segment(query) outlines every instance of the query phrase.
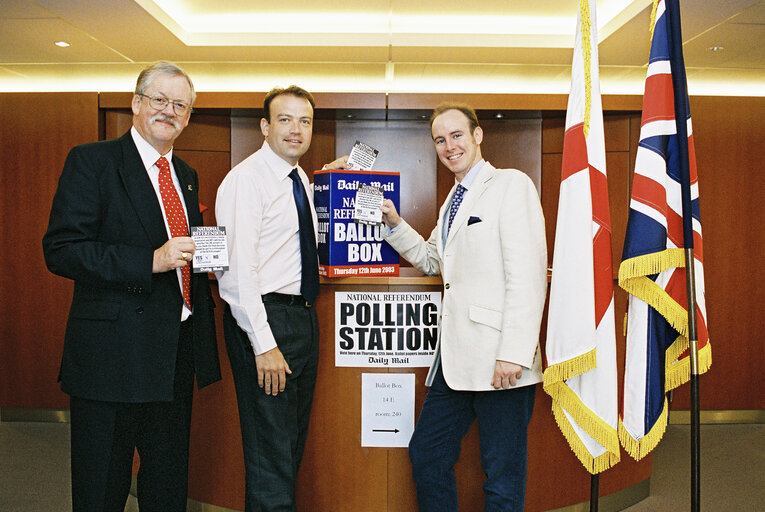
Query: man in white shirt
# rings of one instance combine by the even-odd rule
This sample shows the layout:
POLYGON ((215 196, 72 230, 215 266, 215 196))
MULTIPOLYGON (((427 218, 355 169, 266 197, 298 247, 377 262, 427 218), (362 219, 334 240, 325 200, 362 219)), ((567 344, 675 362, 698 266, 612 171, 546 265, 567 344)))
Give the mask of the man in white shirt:
POLYGON ((464 104, 448 103, 437 106, 431 118, 432 137, 440 161, 454 174, 455 184, 442 206, 436 226, 427 242, 398 215, 392 202, 386 199, 382 207, 384 222, 391 228, 385 239, 406 259, 426 274, 440 274, 445 282, 437 356, 425 383, 430 387, 409 446, 420 512, 457 512, 458 500, 453 467, 459 457, 461 440, 474 420, 478 420, 482 465, 487 477, 484 487, 486 512, 523 511, 526 470, 526 430, 533 408, 536 383, 542 381, 538 340, 546 289, 546 247, 543 215, 537 191, 528 176, 515 169, 496 169, 482 158, 480 145, 484 134, 473 109, 464 104))
POLYGON ((266 95, 261 129, 265 139, 262 148, 233 168, 219 186, 216 202, 216 217, 219 224, 227 227, 229 246, 229 271, 217 273, 221 297, 228 303, 224 315, 224 332, 236 388, 244 450, 246 477, 246 512, 295 511, 294 486, 305 443, 318 363, 318 323, 314 305, 318 291, 318 256, 316 250, 316 218, 307 177, 297 161, 309 148, 312 135, 314 101, 310 93, 294 85, 284 89, 274 89, 266 95))

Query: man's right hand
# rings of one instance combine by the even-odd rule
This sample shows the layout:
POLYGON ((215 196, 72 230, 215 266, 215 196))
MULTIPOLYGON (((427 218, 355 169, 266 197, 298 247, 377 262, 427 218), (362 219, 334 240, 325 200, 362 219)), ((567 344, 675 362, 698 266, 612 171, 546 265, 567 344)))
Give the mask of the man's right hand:
POLYGON ((276 347, 255 357, 258 379, 258 384, 260 388, 265 388, 266 394, 275 396, 280 392, 285 391, 286 381, 286 374, 292 373, 287 363, 278 347, 276 347))
POLYGON ((170 239, 162 246, 154 251, 152 270, 153 273, 160 273, 186 266, 192 259, 196 248, 192 237, 175 237, 170 239))
POLYGON ((391 228, 398 226, 402 219, 397 212, 394 203, 389 199, 385 199, 380 207, 383 214, 382 219, 387 226, 391 228))

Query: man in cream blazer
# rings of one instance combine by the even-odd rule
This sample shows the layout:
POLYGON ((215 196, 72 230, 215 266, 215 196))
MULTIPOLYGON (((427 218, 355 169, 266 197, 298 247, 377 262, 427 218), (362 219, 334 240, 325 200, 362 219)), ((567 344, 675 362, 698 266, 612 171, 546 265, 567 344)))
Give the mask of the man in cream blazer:
POLYGON ((409 446, 420 512, 432 511, 445 512, 458 510, 457 492, 453 468, 459 457, 460 443, 474 419, 478 418, 483 470, 487 473, 485 511, 523 511, 526 468, 526 430, 534 405, 535 384, 542 381, 538 338, 546 290, 546 248, 544 221, 537 191, 529 178, 520 171, 496 169, 482 158, 480 149, 483 133, 473 109, 463 104, 443 104, 436 108, 431 119, 432 136, 440 161, 455 175, 456 183, 441 208, 436 226, 427 242, 397 214, 392 202, 386 199, 381 209, 389 229, 385 239, 406 259, 426 274, 442 274, 444 289, 438 352, 425 384, 431 386, 409 446))

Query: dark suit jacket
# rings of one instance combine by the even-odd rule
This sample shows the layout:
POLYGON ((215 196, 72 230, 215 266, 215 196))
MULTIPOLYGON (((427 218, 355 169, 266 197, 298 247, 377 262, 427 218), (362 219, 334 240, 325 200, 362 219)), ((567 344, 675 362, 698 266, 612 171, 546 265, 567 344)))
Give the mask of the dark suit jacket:
MULTIPOLYGON (((46 264, 51 272, 74 280, 74 292, 66 330, 60 377, 63 391, 77 397, 104 401, 143 402, 172 400, 176 357, 183 300, 176 272, 152 273, 153 252, 169 239, 157 197, 129 131, 120 138, 77 146, 69 152, 53 201, 48 228, 42 240, 46 264)), ((212 302, 207 273, 192 274, 193 350, 196 377, 200 388, 220 379, 220 374, 212 302)), ((198 203, 198 178, 196 172, 178 157, 173 156, 173 165, 180 182, 191 225, 203 225, 198 203)))

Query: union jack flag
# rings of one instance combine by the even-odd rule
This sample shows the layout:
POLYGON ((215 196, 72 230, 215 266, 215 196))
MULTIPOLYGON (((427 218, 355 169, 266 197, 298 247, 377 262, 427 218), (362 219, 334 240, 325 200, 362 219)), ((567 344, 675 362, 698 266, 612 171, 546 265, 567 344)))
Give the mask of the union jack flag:
POLYGON ((619 437, 626 451, 637 460, 649 453, 660 441, 666 427, 668 410, 666 392, 688 381, 690 373, 688 322, 684 248, 693 248, 695 267, 700 374, 711 366, 711 348, 706 326, 702 243, 696 163, 683 59, 678 2, 660 0, 654 3, 652 42, 644 95, 640 139, 635 165, 627 230, 619 276, 619 285, 629 293, 624 392, 619 428, 619 437))

